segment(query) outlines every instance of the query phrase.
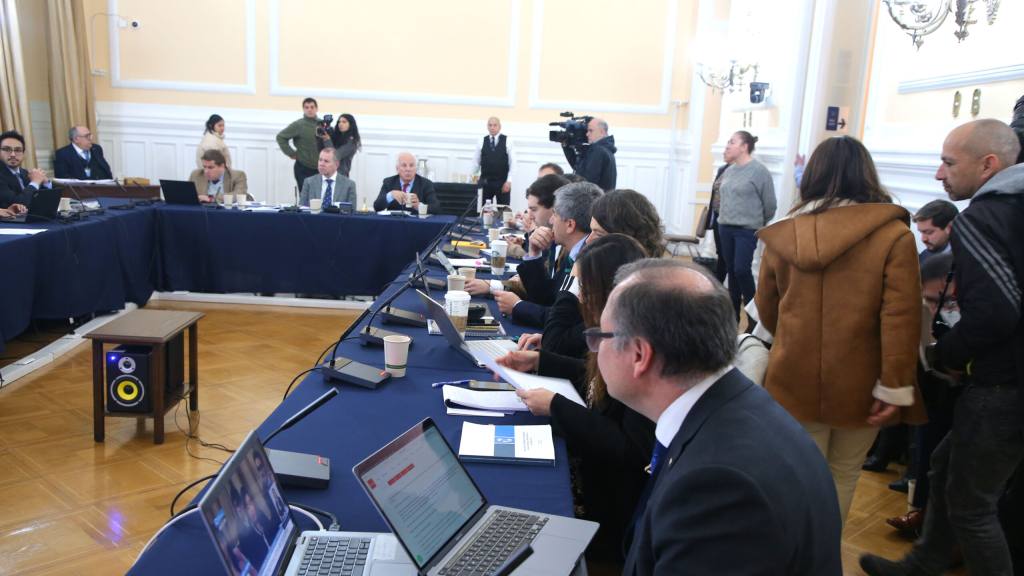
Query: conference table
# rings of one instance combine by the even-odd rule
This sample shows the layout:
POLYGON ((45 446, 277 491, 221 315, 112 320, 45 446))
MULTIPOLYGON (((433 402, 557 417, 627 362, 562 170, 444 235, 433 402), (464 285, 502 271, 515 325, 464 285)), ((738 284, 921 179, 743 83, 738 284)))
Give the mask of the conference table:
POLYGON ((143 307, 154 291, 286 293, 321 296, 376 295, 454 216, 437 215, 426 218, 243 210, 157 204, 117 210, 112 207, 127 205, 125 199, 101 198, 105 213, 93 213, 78 221, 23 224, 0 222, 0 258, 6 270, 0 285, 0 353, 7 342, 22 333, 33 320, 63 319, 119 310, 130 302, 143 307), (19 236, 2 233, 22 229, 43 230, 38 234, 19 236))
MULTIPOLYGON (((451 349, 444 337, 428 335, 426 329, 387 324, 386 328, 412 336, 406 377, 392 378, 373 390, 328 381, 318 372, 310 373, 258 428, 259 437, 266 438, 287 419, 333 386, 339 386, 339 394, 293 427, 274 437, 267 447, 327 456, 331 464, 331 477, 327 489, 284 488, 286 500, 334 512, 343 530, 381 532, 388 528, 351 473, 352 466, 427 416, 433 418, 450 444, 457 450, 463 421, 485 424, 541 424, 549 420, 521 412, 499 418, 448 416, 440 388, 433 388, 430 383, 466 379, 490 379, 491 375, 451 349)), ((555 437, 556 461, 555 467, 483 463, 464 464, 490 503, 567 516, 573 516, 568 459, 564 440, 555 437)), ((216 550, 197 514, 193 513, 169 526, 135 564, 129 574, 144 575, 177 574, 224 574, 216 550)), ((337 355, 382 368, 384 361, 382 347, 364 347, 357 338, 349 336, 338 345, 337 355)), ((414 291, 405 288, 392 305, 409 310, 423 311, 422 303, 414 291)), ((403 288, 412 267, 411 263, 378 298, 374 306, 403 288)), ((502 318, 506 331, 513 336, 521 334, 523 329, 502 318)), ((473 300, 486 302, 495 318, 500 318, 494 300, 473 300)), ((438 266, 430 266, 429 275, 442 278, 446 275, 438 266)), ((443 302, 443 291, 432 291, 433 298, 443 302)), ((364 317, 357 328, 365 326, 369 317, 364 317)), ((481 271, 479 278, 492 278, 481 271)), ((379 317, 372 325, 381 326, 379 317)), ((311 360, 318 351, 310 350, 311 360)))

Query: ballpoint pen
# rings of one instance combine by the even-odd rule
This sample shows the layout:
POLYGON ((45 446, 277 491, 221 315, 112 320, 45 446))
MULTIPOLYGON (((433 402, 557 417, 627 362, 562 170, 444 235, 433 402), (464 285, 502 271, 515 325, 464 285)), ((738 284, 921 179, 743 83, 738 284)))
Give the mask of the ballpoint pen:
POLYGON ((451 385, 455 386, 464 385, 468 385, 473 380, 460 380, 458 381, 435 382, 430 385, 434 388, 440 387, 446 385, 451 385))

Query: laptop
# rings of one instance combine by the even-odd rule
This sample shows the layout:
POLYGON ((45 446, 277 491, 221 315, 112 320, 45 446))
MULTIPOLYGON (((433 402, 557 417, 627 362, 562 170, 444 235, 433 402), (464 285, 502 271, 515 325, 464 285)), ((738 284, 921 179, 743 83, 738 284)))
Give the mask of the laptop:
POLYGON ((56 220, 62 193, 60 190, 43 188, 33 192, 27 211, 13 217, 0 219, 1 222, 16 223, 24 223, 51 222, 56 220))
POLYGON ((511 351, 518 349, 517 343, 511 339, 496 339, 464 340, 448 315, 443 305, 439 303, 418 288, 417 291, 426 308, 426 315, 434 321, 451 347, 480 367, 485 367, 485 360, 502 356, 511 351))
POLYGON ((161 178, 160 183, 164 198, 167 204, 190 205, 200 205, 197 189, 194 182, 190 181, 165 180, 161 178))
POLYGON ((300 531, 285 501, 262 444, 255 432, 250 433, 210 485, 198 506, 202 521, 214 543, 226 573, 232 576, 296 575, 319 574, 322 567, 341 568, 332 574, 375 576, 386 574, 416 575, 416 570, 392 534, 319 531, 300 531))
POLYGON ((569 575, 599 527, 595 522, 545 514, 489 504, 432 420, 426 418, 354 467, 353 473, 389 526, 421 575, 444 576, 459 574, 495 574, 499 568, 510 563, 510 556, 529 545, 528 555, 511 573, 526 575, 569 575))

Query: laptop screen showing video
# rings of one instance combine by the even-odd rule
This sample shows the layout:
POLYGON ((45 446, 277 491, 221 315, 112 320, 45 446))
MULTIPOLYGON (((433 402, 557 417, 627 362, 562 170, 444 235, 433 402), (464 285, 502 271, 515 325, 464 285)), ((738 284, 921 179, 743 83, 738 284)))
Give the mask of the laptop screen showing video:
POLYGON ((290 514, 259 438, 252 432, 246 439, 210 486, 199 505, 200 513, 231 576, 265 575, 276 574, 279 566, 297 529, 290 514))
POLYGON ((357 476, 417 566, 421 568, 460 531, 486 502, 434 424, 428 420, 407 432, 355 467, 357 476))

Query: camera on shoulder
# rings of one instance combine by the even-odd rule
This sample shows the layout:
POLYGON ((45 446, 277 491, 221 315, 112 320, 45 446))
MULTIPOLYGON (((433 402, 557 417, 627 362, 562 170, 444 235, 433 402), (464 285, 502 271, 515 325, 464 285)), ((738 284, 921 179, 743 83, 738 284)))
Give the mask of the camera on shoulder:
POLYGON ((592 116, 576 116, 570 111, 560 113, 560 116, 568 119, 563 121, 549 123, 549 126, 556 126, 560 128, 559 130, 550 130, 548 140, 572 147, 581 147, 588 143, 586 131, 589 123, 593 118, 592 116))
POLYGON ((316 133, 318 137, 322 137, 324 135, 329 134, 331 129, 331 125, 334 119, 332 114, 325 114, 322 119, 317 126, 316 133))

